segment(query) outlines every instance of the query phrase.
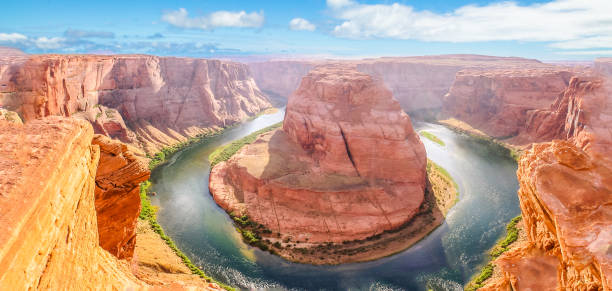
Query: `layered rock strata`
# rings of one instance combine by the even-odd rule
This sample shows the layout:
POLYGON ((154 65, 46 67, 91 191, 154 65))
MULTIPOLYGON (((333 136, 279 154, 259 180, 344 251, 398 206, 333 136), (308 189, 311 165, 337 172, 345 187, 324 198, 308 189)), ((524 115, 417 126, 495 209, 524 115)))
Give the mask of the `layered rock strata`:
POLYGON ((508 70, 504 69, 488 70, 472 69, 459 72, 444 101, 444 110, 446 115, 459 119, 482 131, 488 135, 498 139, 505 139, 514 144, 522 144, 533 142, 551 140, 549 135, 524 136, 527 127, 538 123, 533 122, 538 110, 546 110, 567 87, 571 78, 575 73, 569 70, 554 68, 539 68, 533 69, 508 70))
POLYGON ((99 156, 99 146, 92 146, 93 130, 86 122, 53 118, 45 120, 29 122, 25 125, 15 125, 0 121, 0 197, 0 219, 3 231, 0 232, 0 286, 9 290, 37 289, 42 290, 106 289, 136 289, 145 287, 131 273, 127 263, 121 261, 100 247, 94 202, 95 177, 99 156))
POLYGON ((148 177, 148 170, 123 144, 93 133, 91 125, 81 120, 57 117, 50 117, 28 122, 24 125, 0 119, 0 282, 1 290, 198 290, 219 289, 216 284, 208 283, 191 272, 147 223, 141 220, 138 234, 145 237, 137 249, 143 258, 133 257, 137 220, 140 200, 135 187, 139 181, 148 177), (171 264, 173 269, 162 269, 171 264), (133 259, 129 262, 118 258, 133 259))
POLYGON ((545 272, 556 274, 558 287, 563 290, 612 290, 612 151, 610 147, 612 140, 612 93, 612 87, 606 77, 573 78, 568 87, 556 103, 565 105, 555 107, 545 115, 554 126, 556 137, 564 139, 540 144, 534 144, 521 158, 517 174, 520 184, 519 197, 528 240, 525 246, 510 251, 496 261, 503 275, 488 284, 495 286, 511 286, 515 290, 525 290, 530 281, 517 279, 521 276, 538 280, 538 274, 532 266, 523 264, 525 268, 514 268, 530 254, 538 253, 537 258, 554 263, 545 268, 545 272))
POLYGON ((137 145, 151 153, 156 152, 160 147, 180 142, 199 134, 240 121, 270 106, 268 99, 259 89, 250 75, 248 67, 242 64, 215 60, 163 57, 139 55, 106 56, 84 55, 39 55, 26 58, 16 58, 0 63, 0 106, 17 112, 27 121, 51 115, 74 116, 88 120, 94 125, 96 132, 137 145))
POLYGON ((426 157, 424 147, 413 129, 409 118, 381 82, 346 65, 328 65, 315 68, 306 76, 290 99, 282 129, 263 134, 252 144, 245 147, 229 160, 214 167, 210 176, 210 190, 218 204, 236 215, 245 215, 285 238, 313 243, 338 242, 362 239, 402 225, 415 215, 423 200, 426 183, 426 157))
POLYGON ((98 145, 100 149, 100 161, 96 172, 95 205, 97 217, 100 246, 120 259, 131 259, 134 251, 136 236, 136 227, 140 209, 141 199, 139 193, 139 184, 149 178, 150 174, 146 160, 137 156, 129 150, 127 145, 102 135, 95 135, 92 142, 93 145, 98 145))

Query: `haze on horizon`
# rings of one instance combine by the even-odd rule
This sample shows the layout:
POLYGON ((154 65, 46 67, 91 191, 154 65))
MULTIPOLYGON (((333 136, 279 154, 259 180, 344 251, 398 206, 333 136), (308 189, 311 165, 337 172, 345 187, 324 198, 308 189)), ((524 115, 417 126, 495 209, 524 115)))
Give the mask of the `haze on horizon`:
POLYGON ((219 57, 310 56, 347 58, 447 54, 476 54, 533 58, 544 60, 588 60, 612 55, 612 0, 520 0, 516 1, 480 0, 381 1, 351 0, 268 1, 262 2, 233 0, 208 2, 195 0, 183 1, 124 1, 110 0, 103 3, 68 1, 43 1, 23 0, 3 4, 3 17, 0 21, 0 46, 17 48, 29 53, 151 54, 165 56, 219 57))

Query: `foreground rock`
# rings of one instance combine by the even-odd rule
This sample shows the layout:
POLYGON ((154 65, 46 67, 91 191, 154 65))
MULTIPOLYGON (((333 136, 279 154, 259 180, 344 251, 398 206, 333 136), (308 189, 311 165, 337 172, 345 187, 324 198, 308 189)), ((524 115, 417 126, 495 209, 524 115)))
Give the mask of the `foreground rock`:
POLYGON ((210 188, 216 202, 235 216, 246 215, 251 220, 278 234, 277 241, 307 242, 314 245, 326 243, 359 240, 402 226, 416 214, 423 201, 426 184, 426 159, 424 147, 413 129, 409 118, 382 83, 350 67, 339 65, 329 65, 316 68, 308 74, 290 99, 282 128, 262 135, 258 140, 242 149, 231 159, 214 167, 210 177, 210 188))
MULTIPOLYGON (((131 258, 134 250, 135 218, 139 212, 139 200, 134 200, 134 187, 139 181, 148 177, 148 170, 133 157, 123 144, 99 136, 95 137, 91 125, 81 120, 56 117, 30 121, 23 125, 0 119, 0 266, 0 290, 154 290, 158 289, 186 290, 215 288, 194 275, 184 274, 180 277, 167 274, 156 280, 147 280, 156 276, 155 272, 144 273, 133 267, 140 265, 141 260, 126 261, 117 258, 131 258)), ((165 254, 164 260, 172 259, 172 254, 165 254)), ((165 244, 157 235, 157 244, 165 244)), ((151 253, 155 249, 147 248, 151 253)))
POLYGON ((2 143, 0 158, 0 220, 2 224, 0 235, 0 286, 12 290, 38 289, 43 290, 71 290, 77 288, 88 289, 124 289, 145 287, 130 272, 127 263, 120 261, 100 247, 94 203, 95 176, 99 157, 98 147, 91 145, 93 130, 87 123, 63 119, 52 119, 43 121, 35 121, 21 127, 0 122, 0 139, 2 143))
POLYGON ((100 146, 100 159, 96 174, 95 205, 97 216, 100 245, 106 250, 120 259, 132 259, 136 238, 136 225, 140 210, 141 199, 139 193, 139 183, 148 180, 150 173, 145 159, 136 156, 125 144, 102 135, 95 135, 91 144, 100 146))
POLYGON ((548 143, 536 144, 522 156, 517 174, 520 184, 519 197, 528 240, 527 244, 510 251, 498 260, 497 264, 504 275, 487 284, 494 286, 511 285, 514 290, 526 290, 532 280, 538 280, 543 272, 556 274, 558 287, 563 290, 610 290, 612 286, 612 154, 611 146, 612 110, 612 86, 604 76, 584 78, 574 78, 555 104, 566 104, 553 109, 544 115, 555 130, 556 136, 566 140, 556 140, 548 143), (535 255, 541 263, 541 270, 536 269, 533 264, 520 263, 535 255))
POLYGON ((163 57, 139 55, 106 56, 84 55, 41 55, 26 57, 0 58, 0 106, 20 114, 25 122, 50 115, 75 116, 91 122, 96 132, 135 145, 151 153, 157 152, 161 147, 177 143, 200 134, 232 124, 271 106, 267 98, 259 89, 252 78, 246 65, 215 60, 163 57))

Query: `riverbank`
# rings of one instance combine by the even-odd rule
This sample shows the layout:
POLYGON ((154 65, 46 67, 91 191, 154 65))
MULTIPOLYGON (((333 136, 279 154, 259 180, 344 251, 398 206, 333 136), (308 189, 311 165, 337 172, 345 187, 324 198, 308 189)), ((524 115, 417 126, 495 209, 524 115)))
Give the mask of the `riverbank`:
POLYGON ((316 244, 300 241, 280 240, 277 235, 258 224, 251 221, 246 217, 235 217, 231 214, 237 229, 242 235, 245 242, 290 261, 316 265, 331 265, 369 261, 392 255, 407 249, 425 237, 443 223, 446 215, 450 209, 458 200, 458 187, 447 172, 443 168, 428 160, 427 170, 429 183, 425 195, 424 201, 414 218, 402 226, 362 240, 346 241, 340 244, 329 243, 325 244, 316 244))
MULTIPOLYGON (((137 236, 137 244, 140 237, 146 239, 152 252, 157 253, 157 252, 167 254, 164 256, 158 256, 159 261, 157 266, 162 268, 162 270, 189 270, 193 276, 196 276, 208 283, 207 288, 213 288, 220 287, 227 290, 235 290, 234 288, 217 281, 205 274, 199 267, 194 265, 191 261, 164 232, 156 217, 157 208, 151 204, 148 194, 148 190, 151 185, 151 181, 145 181, 140 185, 141 209, 139 224, 141 234, 137 236), (141 222, 148 223, 152 232, 156 236, 152 236, 146 230, 146 228, 141 226, 141 222), (163 250, 159 243, 166 246, 171 252, 169 253, 163 250), (169 262, 172 262, 172 268, 164 268, 160 266, 165 265, 169 266, 169 262), (176 257, 182 263, 176 264, 176 257), (182 264, 182 268, 178 266, 182 264)), ((150 158, 149 167, 151 171, 168 161, 173 155, 183 150, 213 137, 220 135, 242 123, 242 121, 224 128, 199 135, 183 142, 170 146, 164 148, 153 156, 147 156, 150 158)), ((243 122, 251 120, 266 114, 272 114, 278 112, 279 108, 268 108, 251 117, 247 118, 243 122)), ((144 263, 144 273, 150 273, 146 267, 154 263, 144 263)), ((167 277, 162 271, 160 276, 167 277)), ((172 271, 169 273, 176 273, 172 271)))
POLYGON ((481 270, 475 274, 472 278, 465 286, 465 291, 475 291, 485 286, 489 281, 503 276, 496 266, 495 260, 504 253, 519 245, 523 242, 527 241, 527 237, 525 232, 520 230, 523 229, 521 216, 517 216, 510 221, 506 227, 506 232, 505 236, 499 238, 497 242, 489 251, 489 255, 481 270))
POLYGON ((437 123, 445 126, 452 130, 472 137, 476 140, 490 146, 491 150, 501 155, 507 156, 513 159, 518 162, 521 153, 523 149, 520 147, 509 144, 489 136, 483 132, 460 120, 452 118, 444 120, 438 120, 437 123))

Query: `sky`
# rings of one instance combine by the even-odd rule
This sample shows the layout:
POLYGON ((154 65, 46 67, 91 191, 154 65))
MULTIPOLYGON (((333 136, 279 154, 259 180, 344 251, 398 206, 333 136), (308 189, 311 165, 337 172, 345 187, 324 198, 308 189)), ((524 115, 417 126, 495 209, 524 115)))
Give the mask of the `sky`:
POLYGON ((534 58, 542 60, 591 60, 597 57, 612 56, 612 0, 529 0, 507 1, 473 0, 403 0, 396 1, 340 0, 264 1, 242 1, 230 0, 218 1, 196 0, 185 1, 171 0, 162 1, 120 0, 90 1, 46 0, 3 0, 0 22, 0 45, 18 48, 28 53, 45 53, 144 54, 198 57, 224 57, 309 56, 350 58, 447 54, 477 54, 534 58))

